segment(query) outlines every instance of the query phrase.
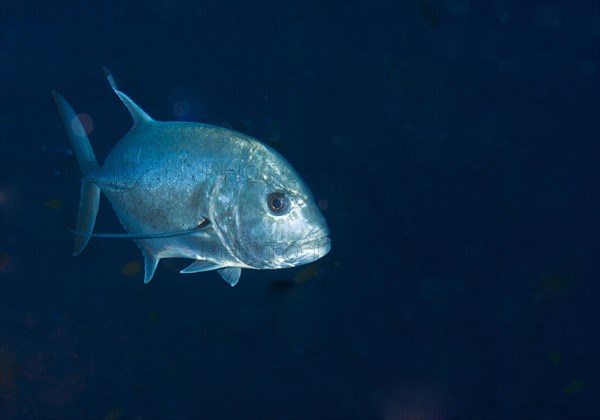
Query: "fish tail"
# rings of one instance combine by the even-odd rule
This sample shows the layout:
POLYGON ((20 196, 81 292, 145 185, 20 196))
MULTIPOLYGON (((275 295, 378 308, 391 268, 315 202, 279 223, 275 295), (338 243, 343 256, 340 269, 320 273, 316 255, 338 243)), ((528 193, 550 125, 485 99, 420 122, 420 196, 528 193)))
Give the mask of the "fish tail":
POLYGON ((100 189, 95 181, 99 175, 100 169, 89 140, 79 119, 70 105, 61 95, 53 91, 52 94, 62 120, 67 132, 73 150, 83 174, 81 194, 78 215, 74 248, 73 255, 77 255, 82 252, 91 237, 99 207, 100 189))

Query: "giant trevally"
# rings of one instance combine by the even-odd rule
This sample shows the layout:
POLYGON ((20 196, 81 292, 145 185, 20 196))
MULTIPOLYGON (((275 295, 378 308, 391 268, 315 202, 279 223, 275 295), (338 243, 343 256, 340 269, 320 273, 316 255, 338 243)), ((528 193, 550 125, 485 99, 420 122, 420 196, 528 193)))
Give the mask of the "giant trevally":
POLYGON ((257 269, 275 269, 293 267, 317 260, 329 252, 331 244, 327 225, 309 189, 299 175, 281 155, 256 139, 232 130, 212 125, 187 122, 162 122, 154 120, 124 93, 119 90, 110 72, 105 69, 108 82, 133 117, 133 127, 112 150, 101 167, 98 163, 80 119, 66 100, 56 92, 52 92, 83 176, 75 240, 74 255, 81 253, 92 236, 125 237, 134 239, 145 257, 145 283, 151 281, 160 258, 186 258, 195 260, 181 274, 216 270, 232 287, 239 279, 242 268, 257 269), (127 234, 92 234, 100 200, 100 191, 107 196, 127 234))

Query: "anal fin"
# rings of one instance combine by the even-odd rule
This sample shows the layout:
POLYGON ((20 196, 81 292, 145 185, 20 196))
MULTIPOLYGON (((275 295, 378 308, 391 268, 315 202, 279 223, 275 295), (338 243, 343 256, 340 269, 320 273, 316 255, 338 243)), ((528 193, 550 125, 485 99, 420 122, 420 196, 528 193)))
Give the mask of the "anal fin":
POLYGON ((160 259, 151 254, 147 253, 144 250, 143 253, 145 260, 145 269, 144 282, 145 284, 149 283, 153 276, 155 272, 157 266, 160 259))

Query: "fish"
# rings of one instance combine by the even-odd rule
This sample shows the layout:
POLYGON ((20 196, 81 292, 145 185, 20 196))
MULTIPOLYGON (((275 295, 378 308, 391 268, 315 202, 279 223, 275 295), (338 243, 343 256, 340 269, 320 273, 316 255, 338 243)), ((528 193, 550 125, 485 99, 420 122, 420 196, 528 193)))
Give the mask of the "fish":
POLYGON ((317 265, 313 264, 307 266, 299 272, 292 278, 277 279, 269 283, 269 287, 272 291, 277 292, 286 292, 292 289, 295 285, 305 283, 307 282, 319 274, 321 270, 317 265))
POLYGON ((314 277, 319 274, 320 268, 316 265, 312 264, 314 265, 309 265, 303 269, 298 273, 295 275, 293 281, 298 284, 303 283, 305 283, 314 277))
POLYGON ((166 258, 181 258, 194 260, 191 264, 179 272, 185 274, 216 270, 231 287, 236 285, 244 268, 260 270, 289 268, 310 263, 326 255, 332 249, 328 225, 308 186, 288 161, 271 147, 245 134, 226 128, 203 123, 158 121, 151 117, 127 95, 119 89, 110 70, 102 68, 111 88, 128 110, 133 120, 133 126, 109 153, 102 166, 98 162, 84 128, 70 104, 54 90, 52 94, 83 176, 74 243, 73 255, 79 255, 92 237, 130 238, 139 246, 144 258, 144 283, 149 283, 154 276, 159 260, 166 258), (107 197, 126 233, 122 234, 93 233, 101 192, 107 197))
POLYGON ((563 392, 567 394, 577 394, 583 391, 586 387, 586 382, 580 379, 574 379, 568 386, 563 389, 563 392))
POLYGON ((10 265, 10 263, 11 259, 9 255, 1 251, 0 252, 0 272, 2 272, 7 271, 10 265))
POLYGON ((562 358, 562 353, 560 352, 553 352, 548 355, 548 359, 554 366, 558 366, 561 364, 562 358))
POLYGON ((57 211, 61 209, 62 205, 63 204, 61 199, 57 198, 52 198, 43 202, 42 205, 46 208, 50 210, 57 211))
POLYGON ((440 18, 439 13, 434 6, 427 0, 417 0, 416 5, 418 11, 425 23, 433 29, 438 29, 440 25, 440 18))
POLYGON ((142 265, 139 261, 135 260, 134 261, 130 261, 123 266, 121 270, 121 273, 126 276, 133 276, 138 274, 142 269, 142 265))

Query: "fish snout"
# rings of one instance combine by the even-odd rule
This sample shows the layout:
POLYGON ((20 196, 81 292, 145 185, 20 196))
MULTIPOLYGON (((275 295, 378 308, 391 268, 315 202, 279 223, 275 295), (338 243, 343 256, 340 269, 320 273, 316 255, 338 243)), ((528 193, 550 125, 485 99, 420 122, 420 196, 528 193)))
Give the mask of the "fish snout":
POLYGON ((290 244, 285 251, 286 262, 291 266, 297 266, 309 263, 319 259, 326 255, 331 250, 331 241, 328 231, 323 231, 319 236, 290 244))

